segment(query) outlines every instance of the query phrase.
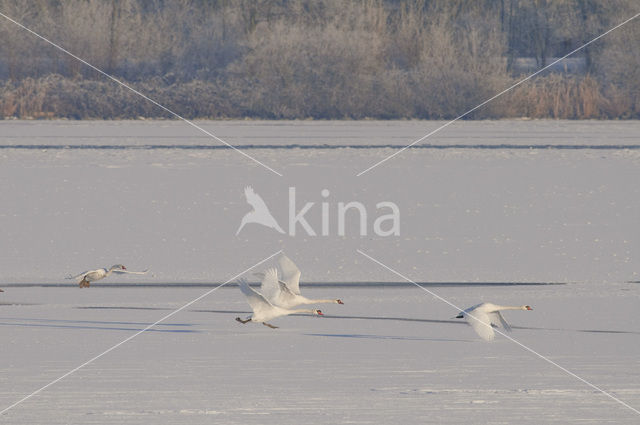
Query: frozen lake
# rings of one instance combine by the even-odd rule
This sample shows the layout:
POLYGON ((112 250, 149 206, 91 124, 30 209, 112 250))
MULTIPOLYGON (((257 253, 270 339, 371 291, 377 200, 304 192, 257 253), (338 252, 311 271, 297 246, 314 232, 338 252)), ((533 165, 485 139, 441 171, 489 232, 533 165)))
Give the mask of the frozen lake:
POLYGON ((408 150, 358 178, 356 174, 398 150, 370 146, 408 144, 442 124, 431 122, 203 122, 202 126, 235 146, 253 146, 245 152, 284 175, 278 176, 230 149, 209 149, 220 145, 182 122, 34 122, 0 121, 0 221, 3 243, 0 258, 0 283, 64 283, 64 276, 121 262, 133 270, 151 268, 155 275, 122 282, 222 282, 281 248, 297 261, 309 282, 398 281, 355 252, 359 248, 417 281, 620 282, 638 280, 640 198, 640 123, 541 121, 459 122, 426 140, 436 148, 408 150), (286 234, 252 223, 236 236, 242 217, 251 210, 242 192, 249 184, 262 197, 286 234), (400 235, 380 237, 374 233, 374 221, 390 211, 375 206, 384 201, 396 203, 400 212, 400 235), (360 221, 353 210, 346 218, 344 237, 338 234, 338 202, 359 202, 367 209, 366 236, 361 236, 360 221), (317 236, 310 236, 298 223, 295 238, 289 234, 289 190, 296 188, 295 212, 312 202, 305 218, 317 236), (301 145, 366 146, 371 148, 259 149, 260 144, 284 146, 301 145), (322 236, 322 203, 327 205, 328 229, 322 236))
POLYGON ((632 406, 640 410, 640 330, 638 326, 640 230, 640 122, 503 121, 457 123, 363 175, 355 175, 443 124, 434 122, 203 122, 199 125, 282 174, 277 175, 181 122, 47 122, 0 121, 0 285, 6 292, 0 294, 0 410, 65 373, 281 249, 302 268, 302 281, 326 284, 302 288, 308 295, 343 298, 345 305, 322 305, 327 317, 289 317, 275 320, 277 331, 255 324, 240 325, 232 319, 249 314, 247 302, 236 287, 224 287, 1 416, 0 423, 22 424, 113 423, 143 424, 456 423, 637 423, 639 415, 499 335, 493 343, 482 342, 469 327, 452 318, 458 312, 415 286, 366 286, 367 282, 397 283, 402 279, 358 253, 359 249, 414 281, 437 284, 427 288, 462 308, 484 301, 535 307, 533 312, 507 312, 515 339, 632 406), (113 276, 82 291, 64 276, 121 262, 132 270, 152 269, 146 276, 113 276), (244 186, 253 186, 285 233, 252 223, 236 234, 243 216, 251 210, 245 199, 244 186), (381 236, 373 230, 380 202, 394 202, 400 211, 400 235, 381 236), (359 202, 367 212, 364 235, 355 214, 345 217, 345 235, 338 231, 338 203, 359 202), (294 215, 311 202, 306 220, 317 235, 311 235, 298 223, 291 233, 290 188, 295 188, 294 215))
MULTIPOLYGON (((286 317, 271 322, 281 327, 275 331, 258 324, 241 325, 232 319, 249 314, 248 306, 238 288, 223 288, 58 383, 0 417, 2 423, 92 424, 247 424, 354 423, 377 424, 459 423, 588 424, 637 424, 638 415, 500 336, 492 344, 481 341, 470 327, 451 318, 457 312, 417 288, 336 288, 304 289, 309 296, 343 298, 345 305, 321 305, 326 317, 286 317)), ((0 305, 0 333, 3 343, 0 370, 0 405, 2 409, 205 292, 195 288, 95 288, 84 290, 73 288, 12 288, 3 294, 3 301, 17 305, 0 305)), ((614 284, 605 292, 580 291, 575 285, 504 287, 433 288, 439 295, 464 306, 483 300, 512 304, 532 303, 532 312, 507 312, 505 316, 514 327, 512 337, 636 408, 640 405, 640 333, 635 312, 639 301, 637 284, 614 284)))

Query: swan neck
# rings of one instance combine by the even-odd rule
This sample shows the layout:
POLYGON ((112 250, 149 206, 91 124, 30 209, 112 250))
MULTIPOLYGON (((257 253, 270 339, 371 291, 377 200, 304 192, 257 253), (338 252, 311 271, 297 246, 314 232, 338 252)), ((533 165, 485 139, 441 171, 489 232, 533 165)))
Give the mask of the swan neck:
POLYGON ((107 270, 106 275, 107 276, 108 276, 113 273, 113 271, 120 268, 120 267, 115 265, 111 267, 107 270))
POLYGON ((523 310, 525 309, 524 306, 497 306, 499 307, 495 310, 523 310))

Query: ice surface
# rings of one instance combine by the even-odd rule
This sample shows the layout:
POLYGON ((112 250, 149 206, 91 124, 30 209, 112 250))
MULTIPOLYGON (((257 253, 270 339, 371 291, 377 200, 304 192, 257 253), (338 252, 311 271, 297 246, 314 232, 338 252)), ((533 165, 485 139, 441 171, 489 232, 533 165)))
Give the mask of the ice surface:
MULTIPOLYGON (((311 297, 342 297, 345 305, 321 305, 326 317, 299 316, 276 319, 277 331, 258 324, 239 325, 233 318, 249 314, 248 306, 238 288, 222 288, 156 327, 153 332, 144 333, 0 417, 0 423, 198 424, 213 423, 238 424, 363 423, 388 424, 453 423, 594 424, 634 424, 638 415, 498 335, 493 343, 483 342, 466 323, 451 318, 457 311, 416 288, 333 288, 303 289, 311 297)), ((195 288, 93 288, 86 290, 75 288, 9 288, 2 301, 16 305, 0 305, 0 336, 3 342, 0 369, 0 409, 10 404, 131 335, 206 291, 195 288)), ((635 318, 638 300, 637 284, 615 284, 605 293, 576 292, 576 285, 559 286, 432 288, 437 294, 465 307, 482 300, 510 304, 530 303, 535 310, 504 313, 515 330, 509 335, 636 408, 640 407, 640 333, 635 318)))
MULTIPOLYGON (((503 304, 531 304, 534 312, 506 312, 516 339, 634 407, 640 408, 640 346, 637 309, 640 288, 638 271, 640 199, 640 123, 630 122, 505 121, 457 123, 428 141, 436 148, 409 150, 359 178, 355 175, 398 149, 371 146, 407 144, 439 126, 433 122, 208 122, 199 124, 231 143, 248 146, 247 153, 284 174, 281 178, 232 150, 206 148, 217 144, 180 122, 36 122, 0 121, 0 286, 7 291, 0 294, 0 410, 116 344, 209 290, 201 287, 168 287, 161 284, 225 282, 281 248, 300 266, 303 282, 396 282, 402 279, 355 252, 357 248, 419 282, 533 282, 565 284, 541 286, 436 286, 429 289, 462 308, 485 301, 503 304), (252 224, 235 237, 241 219, 250 209, 242 193, 249 184, 260 194, 281 226, 288 230, 288 188, 296 187, 297 211, 307 202, 315 203, 306 217, 319 236, 307 236, 299 225, 295 237, 252 224), (132 270, 152 269, 146 276, 112 276, 84 291, 75 287, 37 287, 24 284, 70 284, 65 275, 120 263, 132 270), (401 212, 401 235, 382 237, 372 232, 378 201, 395 201, 401 212), (356 218, 347 216, 346 236, 337 235, 337 203, 360 201, 368 212, 368 235, 361 236, 356 218), (328 236, 320 235, 322 202, 330 211, 328 236), (291 145, 326 145, 344 147, 303 149, 291 145), (257 146, 288 145, 286 149, 257 146)), ((346 305, 320 305, 327 317, 290 317, 277 319, 278 331, 254 324, 241 325, 232 319, 248 314, 248 306, 238 288, 222 288, 3 415, 0 423, 23 424, 114 423, 142 424, 459 423, 637 423, 638 415, 499 335, 493 343, 483 343, 468 326, 452 319, 456 310, 416 287, 305 286, 302 293, 315 297, 341 297, 346 305)))
MULTIPOLYGON (((231 150, 177 149, 0 149, 0 225, 2 229, 0 283, 64 283, 64 276, 121 262, 134 271, 150 267, 155 275, 110 277, 108 282, 222 282, 281 248, 299 264, 305 281, 386 281, 398 279, 355 252, 359 248, 419 281, 511 281, 618 282, 638 279, 640 175, 639 123, 631 122, 498 121, 458 123, 429 139, 429 143, 463 143, 471 145, 532 143, 536 145, 575 143, 585 145, 626 144, 631 149, 422 149, 406 151, 360 178, 355 175, 397 149, 250 149, 246 152, 285 175, 281 178, 231 150), (309 236, 298 224, 294 238, 253 223, 235 237, 242 216, 251 210, 242 193, 249 184, 260 194, 281 226, 288 231, 289 187, 296 187, 296 212, 308 202, 314 203, 305 218, 319 236, 309 236), (374 219, 390 211, 375 209, 378 202, 394 201, 400 209, 400 236, 380 237, 373 232, 374 219), (346 217, 346 236, 338 236, 338 202, 362 202, 367 212, 367 236, 360 236, 358 218, 353 211, 346 217), (322 236, 322 203, 327 203, 329 235, 322 236)), ((180 122, 0 122, 0 147, 32 143, 53 146, 101 144, 132 147, 139 144, 220 145, 180 122)), ((277 122, 216 122, 200 124, 235 144, 258 144, 265 140, 272 144, 406 144, 438 126, 432 122, 277 122)))

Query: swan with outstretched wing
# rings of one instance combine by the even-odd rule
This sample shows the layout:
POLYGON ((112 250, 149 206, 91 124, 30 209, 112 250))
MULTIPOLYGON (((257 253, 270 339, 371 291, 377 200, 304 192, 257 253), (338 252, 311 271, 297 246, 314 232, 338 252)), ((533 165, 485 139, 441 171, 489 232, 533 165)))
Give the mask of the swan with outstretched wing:
POLYGON ((246 297, 249 304, 253 310, 253 314, 246 319, 236 318, 237 321, 243 324, 250 322, 255 322, 260 323, 273 329, 277 329, 277 327, 268 323, 269 320, 279 317, 297 313, 308 313, 323 316, 322 310, 308 309, 297 309, 293 310, 275 306, 268 301, 262 294, 257 292, 249 286, 245 279, 241 279, 238 283, 241 290, 246 297))
POLYGON ((281 272, 281 279, 278 279, 277 269, 269 269, 263 273, 256 273, 256 275, 262 278, 262 282, 261 291, 269 301, 275 305, 286 308, 291 308, 298 305, 305 304, 328 303, 344 304, 342 300, 338 299, 310 299, 302 295, 299 287, 299 283, 301 272, 292 260, 283 254, 278 260, 278 265, 281 272))
POLYGON ((464 318, 479 336, 486 341, 490 341, 494 339, 495 335, 493 328, 495 326, 501 326, 505 331, 510 332, 511 328, 502 315, 500 311, 507 310, 533 310, 529 305, 517 306, 502 306, 489 303, 482 303, 468 308, 459 313, 455 318, 464 318))
POLYGON ((104 268, 86 271, 74 276, 68 276, 67 279, 72 279, 77 281, 80 288, 90 287, 90 283, 96 281, 103 279, 109 276, 113 273, 120 274, 144 274, 148 273, 148 269, 140 272, 136 271, 131 271, 127 270, 125 266, 121 264, 117 264, 112 266, 108 269, 104 268))

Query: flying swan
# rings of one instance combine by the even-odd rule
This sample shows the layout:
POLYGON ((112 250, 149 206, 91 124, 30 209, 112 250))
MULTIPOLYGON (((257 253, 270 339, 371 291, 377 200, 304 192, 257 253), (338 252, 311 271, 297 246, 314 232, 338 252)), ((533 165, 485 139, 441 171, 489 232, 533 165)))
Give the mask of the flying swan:
MULTIPOLYGON (((249 304, 253 310, 253 314, 244 320, 239 317, 235 318, 239 322, 245 324, 248 322, 253 322, 260 323, 273 329, 279 328, 266 322, 272 319, 296 313, 308 313, 323 316, 322 310, 308 309, 297 309, 293 310, 275 306, 272 304, 261 294, 252 289, 244 279, 239 279, 239 287, 246 297, 249 304)), ((265 279, 270 279, 277 278, 276 269, 270 269, 265 272, 265 279)))
POLYGON ((492 326, 501 326, 505 331, 510 332, 511 328, 499 311, 506 310, 533 310, 529 305, 517 306, 502 306, 489 303, 482 303, 468 308, 461 312, 456 318, 464 318, 472 327, 479 336, 486 341, 490 341, 494 339, 495 333, 492 326))
POLYGON ((265 273, 256 273, 256 275, 262 278, 261 290, 264 295, 272 304, 286 308, 290 308, 302 304, 330 303, 345 304, 339 299, 310 299, 301 295, 299 283, 301 272, 292 260, 283 254, 278 260, 278 264, 281 271, 282 280, 277 279, 277 271, 275 276, 269 279, 265 279, 265 273))
POLYGON ((90 287, 90 283, 95 281, 100 280, 109 276, 113 273, 122 274, 145 274, 149 271, 148 269, 141 272, 128 271, 124 265, 120 264, 116 264, 109 269, 104 268, 93 270, 86 271, 75 276, 68 276, 67 279, 73 279, 79 282, 79 288, 90 287))

